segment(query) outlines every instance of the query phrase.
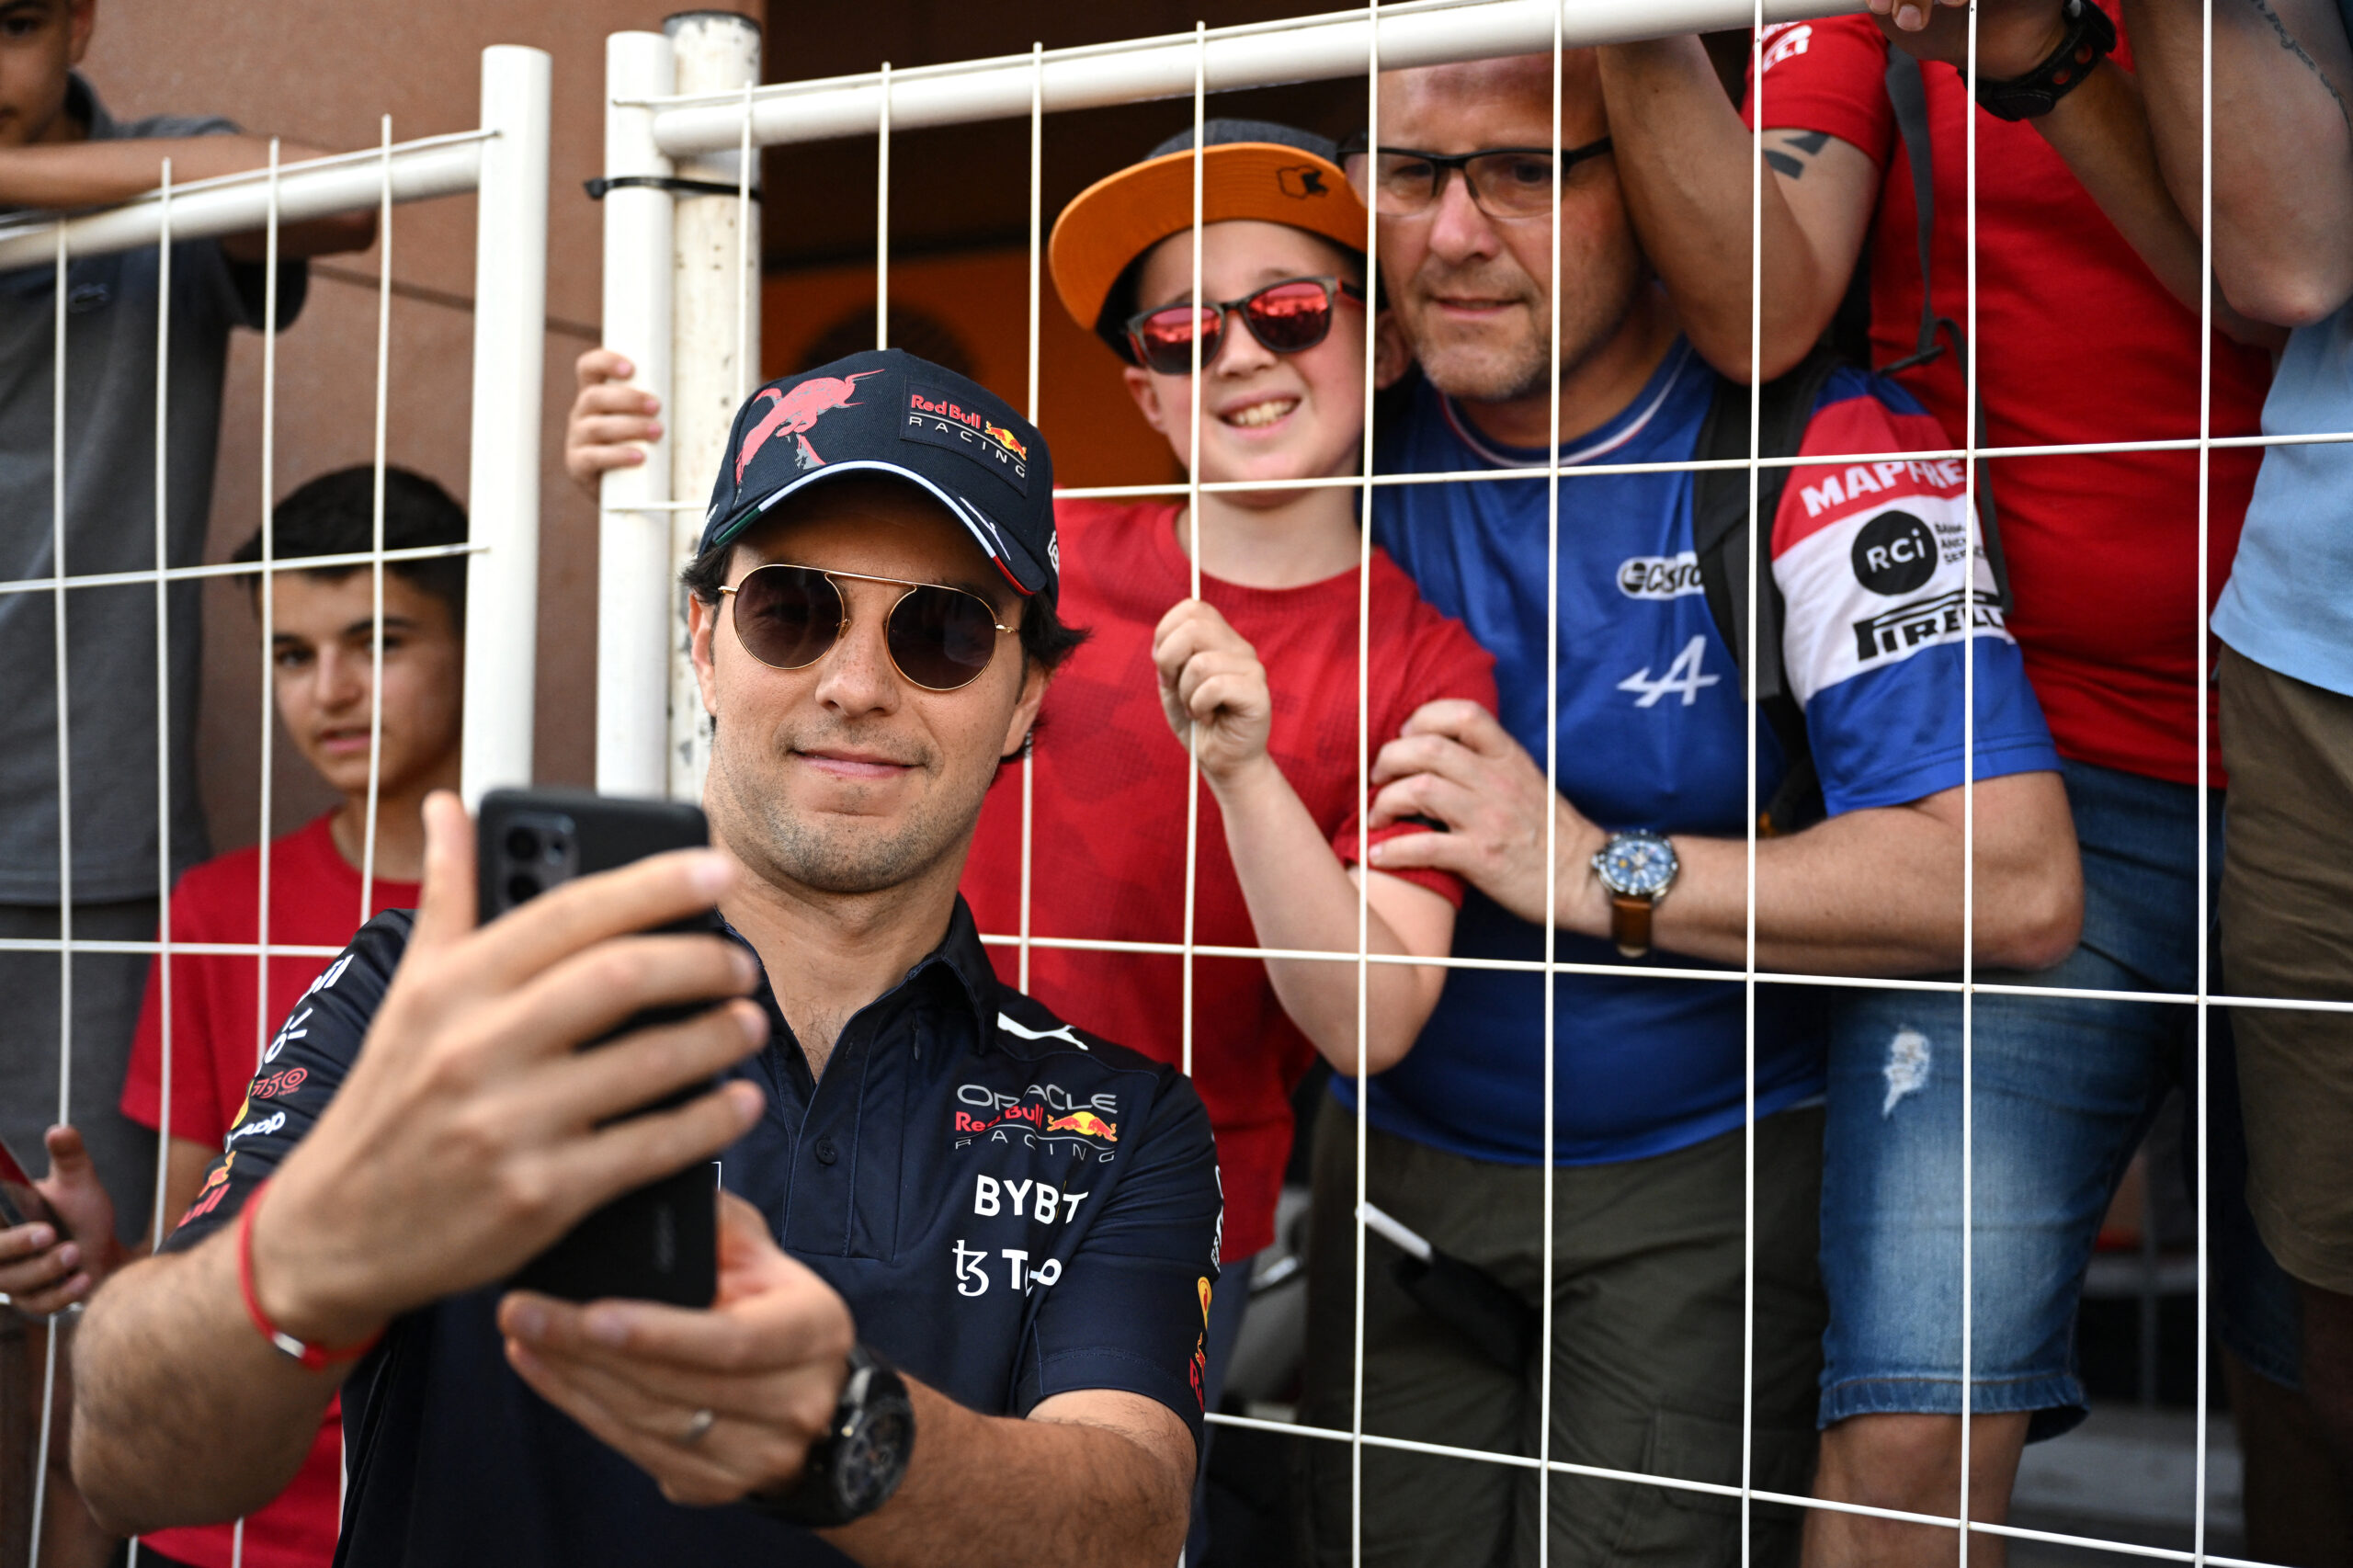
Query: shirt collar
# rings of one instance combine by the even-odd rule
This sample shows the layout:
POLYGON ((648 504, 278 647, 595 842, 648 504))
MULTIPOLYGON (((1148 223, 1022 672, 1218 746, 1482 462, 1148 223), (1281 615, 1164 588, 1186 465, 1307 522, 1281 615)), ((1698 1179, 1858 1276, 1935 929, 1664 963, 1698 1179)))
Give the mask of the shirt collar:
POLYGON ((994 1043, 997 1016, 995 996, 999 983, 991 960, 979 937, 976 923, 961 893, 954 903, 949 928, 938 947, 910 972, 910 982, 935 971, 943 978, 938 983, 944 993, 951 990, 971 1010, 976 1025, 976 1039, 983 1049, 994 1043))
MULTIPOLYGON (((1648 428, 1695 359, 1689 342, 1678 335, 1665 358, 1629 405, 1598 428, 1560 448, 1559 461, 1566 466, 1600 460, 1636 441, 1648 428)), ((1482 434, 1453 397, 1431 387, 1445 420, 1460 442, 1486 462, 1496 467, 1530 467, 1545 465, 1548 458, 1543 447, 1525 448, 1504 444, 1482 434)))
MULTIPOLYGON (((961 1001, 971 1011, 980 1049, 987 1049, 994 1043, 998 1015, 995 1000, 998 982, 969 908, 960 893, 956 900, 949 926, 939 944, 909 970, 896 985, 867 1005, 903 1004, 915 999, 922 989, 961 1001)), ((756 995, 770 1010, 779 1012, 763 964, 760 990, 756 995)), ((752 951, 757 963, 758 953, 740 932, 722 919, 722 933, 752 951)))

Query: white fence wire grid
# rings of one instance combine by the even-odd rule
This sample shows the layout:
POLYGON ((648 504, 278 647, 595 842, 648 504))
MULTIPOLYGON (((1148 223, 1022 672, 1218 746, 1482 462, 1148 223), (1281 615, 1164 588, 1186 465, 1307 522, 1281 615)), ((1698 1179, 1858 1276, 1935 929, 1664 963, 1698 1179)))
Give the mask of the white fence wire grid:
MULTIPOLYGON (((1432 0, 1074 50, 761 87, 756 59, 733 79, 684 87, 679 40, 658 34, 617 34, 608 43, 608 176, 722 171, 736 195, 685 199, 733 210, 716 243, 731 245, 733 267, 689 276, 673 255, 685 201, 658 187, 614 188, 606 198, 605 333, 639 367, 635 380, 674 408, 673 388, 698 375, 741 396, 758 378, 751 347, 759 340, 753 150, 837 136, 874 135, 881 150, 875 274, 879 341, 886 325, 892 131, 1027 116, 1030 123, 1028 410, 1035 419, 1039 402, 1044 115, 1142 99, 1188 97, 1198 139, 1211 93, 1296 81, 1364 74, 1367 123, 1377 126, 1380 69, 1799 19, 1850 9, 1845 0, 1432 0)), ((167 177, 153 199, 60 222, 0 225, 0 267, 259 226, 273 238, 281 222, 375 206, 386 248, 379 313, 375 462, 379 471, 376 550, 332 563, 368 564, 380 601, 385 563, 449 552, 382 550, 381 478, 385 451, 391 248, 394 203, 479 189, 475 398, 466 675, 465 794, 529 778, 534 630, 540 325, 544 318, 547 61, 535 51, 494 49, 485 55, 483 126, 479 130, 173 188, 167 177)), ((597 779, 601 788, 639 794, 689 793, 699 778, 675 760, 692 756, 697 714, 680 710, 674 674, 680 636, 672 585, 733 399, 727 400, 715 434, 683 409, 644 467, 605 479, 600 528, 597 779)), ((1049 937, 1034 933, 1028 846, 1034 833, 1031 776, 1021 769, 1024 852, 1018 928, 983 938, 1015 949, 1025 983, 1033 949, 1165 954, 1181 959, 1187 973, 1186 1064, 1190 1069, 1190 971, 1199 958, 1310 959, 1358 966, 1358 1035, 1371 964, 1406 962, 1551 974, 1610 973, 1741 985, 1749 1004, 1747 1203, 1754 1205, 1755 996, 1757 987, 1786 983, 2156 1003, 2196 1010, 2201 1084, 2209 1008, 2217 1006, 2353 1011, 2353 1005, 2230 994, 2043 989, 1975 980, 1785 975, 1756 965, 1754 826, 1749 833, 1748 961, 1731 971, 1655 963, 1633 968, 1557 961, 1549 930, 1541 960, 1401 959, 1367 950, 1364 904, 1355 952, 1209 945, 1194 941, 1192 910, 1199 848, 1197 777, 1189 793, 1183 938, 1172 944, 1049 937)), ((2239 1562, 2206 1551, 2202 1486, 2188 1551, 1968 1520, 1965 1488, 1953 1513, 1910 1513, 1784 1494, 1752 1485, 1745 1460, 1738 1486, 1419 1442, 1347 1430, 1214 1414, 1212 1422, 1311 1440, 1468 1460, 1952 1528, 1965 1563, 1972 1533, 2180 1562, 2239 1562)), ((1807 456, 1808 463, 2195 450, 2200 457, 2198 748, 2206 777, 2206 459, 2212 450, 2353 438, 2353 431, 2299 437, 2212 437, 2209 366, 2196 438, 1807 456)), ((282 564, 266 542, 262 562, 241 566, 168 567, 163 553, 160 469, 154 570, 74 576, 64 558, 63 380, 60 370, 55 574, 0 584, 0 594, 47 593, 55 597, 62 809, 71 810, 70 761, 62 738, 70 695, 63 656, 64 625, 74 589, 152 582, 161 638, 167 583, 202 577, 314 568, 282 564)), ((267 937, 270 724, 262 723, 262 932, 254 945, 173 943, 167 923, 153 943, 77 938, 66 920, 55 940, 0 940, 0 950, 55 952, 65 998, 76 952, 154 954, 166 989, 176 953, 303 960, 331 957, 335 949, 271 943, 267 937)), ((1358 583, 1368 583, 1372 492, 1380 487, 1438 483, 1543 482, 1550 505, 1549 562, 1556 597, 1561 481, 1591 475, 1742 467, 1756 473, 1801 460, 1751 457, 1745 463, 1563 464, 1505 472, 1361 473, 1293 485, 1360 486, 1367 526, 1358 583)), ((1264 483, 1070 487, 1069 498, 1183 494, 1267 488, 1264 483)), ((1357 772, 1360 802, 1369 796, 1369 695, 1365 647, 1358 645, 1357 772)), ((275 347, 266 348, 262 437, 264 539, 267 540, 275 347)), ((1973 126, 1966 218, 1972 271, 1968 331, 1973 342, 1977 243, 1973 126)), ((1965 641, 1964 756, 1974 769, 1974 638, 1965 641)), ((1964 835, 1964 942, 1974 905, 1974 811, 1964 835)), ((71 1060, 70 1004, 61 1024, 59 1107, 66 1108, 71 1060)), ((2198 1264, 2199 1342, 2204 1344, 2209 1294, 2203 1225, 2198 1264)), ((1358 1367, 1362 1368, 1364 1222, 1358 1221, 1358 1367)), ((2205 1473, 2205 1359, 2199 1359, 2199 1474, 2205 1473)), ((40 1463, 49 1449, 53 1340, 45 1375, 40 1463)), ((2205 1095, 2199 1096, 2198 1187, 2205 1189, 2205 1095)), ((71 888, 70 824, 61 822, 61 886, 71 888)), ((1748 815, 1755 822, 1756 711, 1751 708, 1748 815)), ((1357 1201, 1366 1196, 1362 1121, 1358 1130, 1357 1201)), ((1548 682, 1547 732, 1557 733, 1557 681, 1548 682)), ((1555 1088, 1544 1056, 1547 1141, 1555 1088)), ((40 1490, 33 1502, 33 1560, 39 1561, 40 1490)), ((1965 1365, 1972 1290, 1961 1290, 1965 1365)), ((1552 988, 1546 985, 1545 1039, 1552 1039, 1552 988)), ((168 1022, 164 1106, 171 1105, 168 1022)), ((1761 210, 1761 185, 1752 198, 1752 219, 1761 210)))
MULTIPOLYGON (((397 142, 386 115, 378 148, 285 165, 273 139, 265 168, 176 187, 166 159, 153 195, 93 213, 60 218, 33 214, 0 222, 0 267, 51 264, 55 273, 51 575, 0 583, 0 594, 50 594, 53 606, 57 729, 59 934, 54 939, 8 938, 0 951, 55 954, 60 976, 57 1119, 72 1119, 75 954, 152 953, 161 998, 162 1085, 153 1211, 156 1241, 170 1221, 163 1202, 165 1155, 172 1135, 175 958, 252 956, 262 976, 253 1055, 257 1063, 277 1022, 267 1014, 270 960, 312 967, 338 949, 270 941, 271 593, 256 594, 262 629, 257 937, 254 943, 173 942, 167 896, 154 941, 117 942, 74 936, 70 726, 73 695, 66 636, 77 591, 151 583, 157 640, 158 890, 172 885, 170 712, 169 584, 242 576, 265 585, 281 572, 367 566, 374 615, 369 689, 381 689, 386 565, 445 556, 467 561, 469 584, 461 769, 467 796, 531 777, 551 59, 539 49, 494 45, 482 57, 481 125, 473 131, 397 142), (274 540, 278 233, 287 223, 372 210, 380 243, 373 411, 373 548, 358 554, 279 560, 274 540), (180 241, 259 231, 265 242, 259 505, 260 562, 173 566, 166 541, 172 247, 180 241), (468 544, 422 549, 383 547, 395 204, 469 193, 478 197, 468 544), (75 258, 154 246, 161 273, 154 408, 155 566, 147 570, 75 574, 66 548, 68 266, 75 258)), ((62 1334, 44 1334, 38 1437, 32 1448, 28 1517, 9 1521, 0 1552, 38 1567, 44 1545, 62 1334)), ((371 699, 368 799, 358 923, 367 918, 374 877, 381 714, 371 699)), ((243 1562, 242 1522, 232 1551, 243 1562)))
MULTIPOLYGON (((867 74, 771 85, 729 93, 659 92, 647 85, 659 72, 615 73, 609 81, 611 119, 637 128, 637 146, 680 157, 729 145, 770 147, 840 136, 872 135, 878 143, 878 347, 888 344, 881 327, 888 287, 890 146, 892 131, 1029 115, 1030 122, 1029 360, 1028 408, 1034 419, 1039 404, 1039 272, 1046 226, 1042 207, 1042 123, 1046 112, 1155 98, 1191 100, 1197 146, 1210 92, 1363 73, 1369 141, 1376 142, 1379 105, 1373 84, 1381 69, 1550 50, 1556 55, 1565 47, 1682 31, 1745 27, 1751 30, 1751 81, 1761 84, 1763 35, 1766 25, 1852 9, 1842 0, 1740 4, 1738 0, 1671 0, 1666 5, 1621 0, 1562 6, 1511 0, 1425 0, 1400 5, 1275 22, 1064 51, 1033 48, 1030 54, 894 71, 888 63, 867 74)), ((2199 435, 2194 438, 2024 445, 1970 441, 1930 452, 1859 452, 1793 459, 1756 457, 1756 405, 1752 401, 1751 455, 1745 462, 1540 464, 1509 471, 1374 473, 1369 446, 1362 472, 1337 479, 1204 483, 1194 461, 1182 483, 1063 487, 1058 499, 1183 496, 1196 517, 1200 495, 1221 490, 1361 486, 1368 552, 1372 494, 1378 487, 1463 483, 1544 483, 1548 488, 1552 667, 1547 691, 1547 729, 1557 745, 1558 585, 1560 483, 1564 478, 1735 467, 1748 470, 1753 510, 1758 471, 1799 462, 1859 463, 1893 460, 1961 459, 1972 549, 1978 545, 1974 489, 1979 458, 2016 459, 2123 452, 2195 451, 2199 454, 2200 651, 2198 760, 2200 779, 2207 778, 2206 628, 2207 457, 2212 450, 2353 438, 2345 434, 2215 437, 2211 431, 2211 331, 2200 391, 2199 435)), ((2212 1006, 2353 1010, 2353 1003, 2321 1004, 2212 993, 2200 955, 2198 989, 2191 993, 2131 993, 2022 986, 1977 979, 1973 951, 1975 814, 1973 790, 1964 827, 1963 959, 1959 980, 1891 980, 1881 977, 1790 975, 1760 971, 1756 959, 1756 709, 1749 711, 1748 959, 1738 970, 1703 970, 1658 961, 1630 966, 1560 962, 1548 930, 1541 961, 1450 959, 1448 967, 1511 970, 1548 974, 1606 973, 1741 984, 1747 997, 1747 1178, 1750 1247, 1754 1246, 1755 1161, 1755 997, 1758 985, 1803 984, 1958 992, 1963 1007, 1964 1147, 1972 1145, 1967 1124, 1974 1094, 1970 1079, 1976 995, 2031 995, 2051 1002, 2128 1000, 2185 1006, 2196 1010, 2200 1087, 2196 1147, 2199 1190, 2204 1191, 2206 1146, 2204 1121, 2205 1022, 2212 1006)), ((1356 1551, 1363 1551, 1360 1455, 1367 1447, 1439 1455, 1536 1470, 1540 1476, 1574 1474, 1738 1498, 1742 1508, 1742 1560, 1749 1551, 1745 1517, 1751 1503, 1762 1502, 1942 1526, 1954 1531, 1961 1562, 1968 1562, 1970 1535, 1981 1534, 2170 1560, 2225 1562, 2236 1561, 2207 1551, 2203 1477, 2207 1469, 2205 1365, 2201 1357, 2198 1376, 2197 1473, 2201 1477, 2190 1549, 2184 1551, 1970 1520, 1965 1480, 1950 1514, 1915 1514, 1768 1492, 1750 1483, 1745 1420, 1742 1484, 1730 1487, 1567 1463, 1550 1457, 1550 1355, 1542 1355, 1539 1451, 1532 1457, 1451 1448, 1385 1437, 1363 1430, 1361 1382, 1355 1391, 1356 1421, 1346 1431, 1211 1413, 1212 1423, 1279 1433, 1313 1441, 1348 1443, 1359 1457, 1356 1551)), ((983 932, 983 942, 1017 949, 1018 974, 1027 984, 1032 950, 1053 949, 1176 956, 1185 966, 1183 1064, 1190 1071, 1193 1034, 1191 978, 1194 961, 1204 957, 1312 960, 1358 965, 1358 1033, 1363 1034, 1366 977, 1372 964, 1431 962, 1367 951, 1364 900, 1359 897, 1358 951, 1336 953, 1202 944, 1195 940, 1193 915, 1199 851, 1197 773, 1188 792, 1188 864, 1180 941, 1153 942, 1041 937, 1033 930, 1031 848, 1037 831, 1031 767, 1021 767, 1022 850, 1017 929, 983 932)), ((649 757, 660 744, 652 716, 641 708, 634 718, 613 704, 600 707, 600 756, 649 757)), ((699 490, 683 488, 665 497, 628 481, 607 481, 608 518, 624 511, 654 516, 694 508, 699 490)), ((1969 199, 1964 215, 1970 267, 1965 335, 1975 342, 1977 230, 1975 127, 1972 123, 1966 145, 1969 199)), ((1768 122, 1760 108, 1752 130, 1751 299, 1761 298, 1762 128, 1768 122)), ((1964 667, 1965 776, 1974 780, 1976 640, 1970 639, 1964 667)), ((1358 805, 1365 803, 1369 743, 1365 650, 1359 643, 1358 737, 1358 805)), ((1357 1221, 1357 1371, 1361 1379, 1365 1221, 1357 1221)), ((1971 1246, 1963 1240, 1962 1365, 1974 1365, 1970 1346, 1971 1246)), ((621 318, 627 331, 662 337, 650 299, 621 318)), ((697 349, 684 335, 662 342, 654 364, 684 365, 697 349)), ((2208 1278, 2202 1222, 2198 1264, 2199 1344, 2205 1343, 2208 1278)), ((1358 1096, 1357 1199, 1360 1210, 1365 1197, 1365 1098, 1358 1096)), ((1546 1051, 1543 1084, 1548 1168, 1553 1098, 1552 1057, 1546 1051)), ((631 244, 608 213, 608 278, 616 263, 615 249, 631 244)), ((631 653, 608 646, 608 660, 636 662, 653 656, 651 637, 631 653)), ((1193 268, 1199 274, 1199 168, 1196 162, 1193 268)), ((1545 1269, 1550 1277, 1552 1182, 1545 1186, 1545 1269)), ((1971 1161, 1963 1161, 1963 1213, 1972 1213, 1971 1161)), ((1556 450, 1559 429, 1557 330, 1555 331, 1553 423, 1556 450)), ((1549 1290, 1543 1297, 1543 1343, 1549 1346, 1553 1331, 1549 1290)), ((1553 145, 1561 145, 1558 72, 1554 72, 1553 145)), ((1552 988, 1545 987, 1544 1038, 1552 1039, 1552 988)), ((2211 253, 2201 322, 2211 329, 2211 253)), ((1976 405, 1975 356, 1968 360, 1968 407, 1976 405)), ((1557 780, 1558 759, 1548 745, 1545 767, 1548 784, 1557 780)), ((1754 1326, 1754 1252, 1749 1259, 1749 1332, 1754 1326)), ((1759 313, 1751 307, 1752 363, 1756 362, 1759 313)), ((1967 1446, 1972 1423, 1963 1422, 1961 1474, 1968 1475, 1967 1446)), ((1972 11, 1969 77, 1973 88, 1975 14, 1972 11)), ((1377 269, 1377 249, 1369 222, 1365 252, 1377 269)), ((1194 552, 1191 592, 1200 593, 1199 554, 1194 552)), ((1198 458, 1199 431, 1198 401, 1190 441, 1198 458)), ((676 745, 680 714, 668 715, 672 745, 676 745)), ((2205 896, 2201 886, 2198 928, 2206 929, 2205 896)), ((657 380, 640 378, 658 396, 665 391, 657 380)), ((1549 1539, 1537 1546, 1540 1562, 1550 1553, 1549 1539)), ((1750 574, 1752 636, 1756 574, 1750 574)), ((618 321, 608 303, 608 335, 618 321)), ((1368 629, 1359 602, 1359 639, 1368 629)), ((2206 850, 2201 810, 2199 849, 2206 850)), ((1547 894, 1550 899, 1551 858, 1548 843, 1547 894)), ((1360 561, 1359 584, 1370 578, 1360 561)), ((2211 139, 2204 153, 2211 170, 2211 139)))

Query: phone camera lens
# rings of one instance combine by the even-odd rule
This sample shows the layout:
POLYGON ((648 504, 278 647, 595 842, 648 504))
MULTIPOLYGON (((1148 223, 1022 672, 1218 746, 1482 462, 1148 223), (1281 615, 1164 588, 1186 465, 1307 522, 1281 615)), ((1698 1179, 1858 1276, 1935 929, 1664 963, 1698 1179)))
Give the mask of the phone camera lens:
POLYGON ((538 858, 541 852, 541 840, 540 833, 536 829, 524 825, 510 827, 506 838, 506 848, 510 860, 527 864, 538 858))
POLYGON ((537 896, 543 889, 536 875, 527 872, 517 872, 509 878, 506 886, 507 898, 510 905, 518 905, 537 896))
POLYGON ((563 862, 567 849, 567 842, 560 834, 550 836, 545 846, 544 858, 550 866, 561 866, 563 862))

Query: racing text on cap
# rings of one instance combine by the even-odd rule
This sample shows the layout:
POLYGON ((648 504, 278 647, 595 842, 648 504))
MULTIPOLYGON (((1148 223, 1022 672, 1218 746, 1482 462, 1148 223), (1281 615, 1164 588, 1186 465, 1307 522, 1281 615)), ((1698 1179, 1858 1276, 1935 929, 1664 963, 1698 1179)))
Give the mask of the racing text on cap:
POLYGON ((965 406, 955 395, 920 385, 910 385, 906 416, 901 430, 902 438, 925 442, 960 451, 1001 478, 1023 496, 1028 496, 1029 447, 1014 431, 965 406))

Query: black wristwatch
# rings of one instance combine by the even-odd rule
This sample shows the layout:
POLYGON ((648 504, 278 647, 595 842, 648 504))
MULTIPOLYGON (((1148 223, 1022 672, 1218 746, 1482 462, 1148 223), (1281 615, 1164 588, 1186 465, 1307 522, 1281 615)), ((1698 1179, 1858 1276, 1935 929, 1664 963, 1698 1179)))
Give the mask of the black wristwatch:
POLYGON ((877 1510, 888 1501, 905 1476, 915 1436, 914 1412, 904 1383, 898 1372, 861 1344, 849 1352, 847 1376, 827 1433, 810 1448, 801 1475, 789 1485, 746 1496, 745 1505, 770 1517, 803 1527, 824 1528, 846 1525, 877 1510))
POLYGON ((2100 59, 2111 53, 2118 42, 2117 28, 2096 0, 2067 0, 2062 13, 2068 29, 2054 51, 2026 75, 2008 79, 1978 78, 1977 104, 1996 118, 2014 122, 2047 115, 2093 72, 2100 59))

